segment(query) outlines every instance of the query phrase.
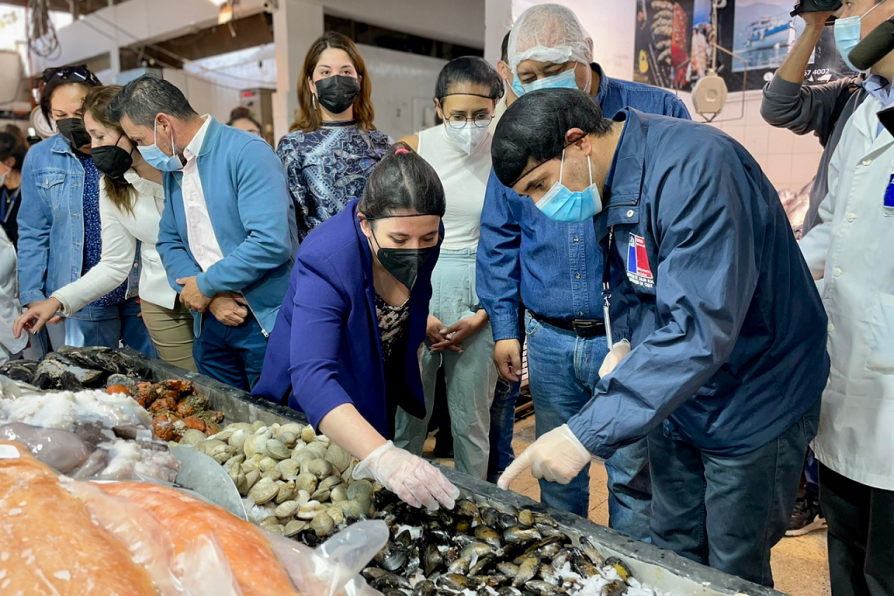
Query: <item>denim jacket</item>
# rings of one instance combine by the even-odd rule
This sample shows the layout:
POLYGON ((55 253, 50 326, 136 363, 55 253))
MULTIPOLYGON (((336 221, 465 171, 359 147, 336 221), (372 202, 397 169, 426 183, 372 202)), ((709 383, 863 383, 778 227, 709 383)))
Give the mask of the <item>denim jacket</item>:
MULTIPOLYGON (((28 152, 22 168, 21 205, 17 219, 19 227, 18 257, 19 297, 22 305, 44 300, 55 291, 81 277, 84 251, 83 190, 85 175, 83 168, 67 141, 60 134, 39 143, 28 152)), ((87 307, 71 317, 85 320, 106 318, 102 312, 114 307, 87 307)), ((127 297, 136 296, 138 289, 139 267, 136 263, 128 279, 127 297)))

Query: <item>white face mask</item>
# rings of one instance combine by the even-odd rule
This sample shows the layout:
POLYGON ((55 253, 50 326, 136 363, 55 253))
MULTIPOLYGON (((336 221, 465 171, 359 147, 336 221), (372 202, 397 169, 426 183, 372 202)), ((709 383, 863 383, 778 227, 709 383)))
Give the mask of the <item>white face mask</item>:
POLYGON ((466 121, 462 128, 453 128, 450 124, 445 121, 444 124, 447 134, 448 140, 459 150, 463 152, 467 155, 471 155, 475 150, 487 136, 489 132, 488 127, 480 128, 473 122, 466 121))

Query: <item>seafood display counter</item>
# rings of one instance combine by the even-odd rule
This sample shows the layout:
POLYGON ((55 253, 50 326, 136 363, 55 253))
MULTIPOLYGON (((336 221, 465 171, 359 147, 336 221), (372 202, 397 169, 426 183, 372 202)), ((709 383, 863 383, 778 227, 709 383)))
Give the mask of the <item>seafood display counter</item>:
MULTIPOLYGON (((450 468, 441 468, 446 476, 463 491, 469 507, 479 506, 498 515, 526 513, 542 516, 555 526, 555 534, 571 537, 582 545, 594 546, 599 552, 593 554, 607 561, 619 560, 622 575, 627 571, 640 582, 661 594, 678 595, 729 596, 744 594, 755 596, 781 596, 780 592, 754 584, 709 568, 653 546, 627 538, 614 531, 573 515, 546 507, 518 494, 498 489, 495 485, 461 474, 450 468)), ((129 349, 122 349, 119 354, 136 368, 150 373, 152 380, 179 379, 191 381, 197 394, 208 398, 212 410, 223 414, 223 424, 262 422, 267 425, 307 424, 306 417, 292 409, 253 398, 248 394, 203 376, 151 359, 129 349)), ((515 593, 505 589, 492 593, 508 596, 515 593)), ((470 575, 469 570, 460 568, 460 575, 470 575)), ((392 507, 396 512, 399 506, 393 503, 392 507)), ((379 587, 389 587, 380 581, 379 587)), ((386 595, 393 590, 383 589, 386 595)))

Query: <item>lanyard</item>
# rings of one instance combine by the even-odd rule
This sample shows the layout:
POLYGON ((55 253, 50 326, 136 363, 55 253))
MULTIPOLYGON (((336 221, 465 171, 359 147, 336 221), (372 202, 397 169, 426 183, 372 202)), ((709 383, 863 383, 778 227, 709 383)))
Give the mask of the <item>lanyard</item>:
POLYGON ((7 195, 4 201, 0 201, 0 218, 3 224, 7 223, 10 215, 14 208, 15 203, 20 195, 21 186, 11 193, 7 189, 7 195))
POLYGON ((613 347, 613 341, 610 314, 611 288, 610 253, 612 249, 613 239, 613 226, 608 227, 608 247, 604 254, 604 261, 602 287, 602 293, 604 304, 604 322, 606 333, 607 346, 610 351, 613 347))

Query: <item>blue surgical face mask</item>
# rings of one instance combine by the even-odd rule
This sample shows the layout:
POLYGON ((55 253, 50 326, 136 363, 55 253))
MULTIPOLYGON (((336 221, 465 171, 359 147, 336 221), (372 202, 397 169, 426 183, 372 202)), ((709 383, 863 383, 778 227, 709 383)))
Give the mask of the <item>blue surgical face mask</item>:
POLYGON ((852 70, 856 72, 865 72, 858 69, 849 61, 849 54, 861 40, 861 22, 863 18, 885 2, 881 2, 873 7, 863 15, 837 19, 834 23, 834 32, 837 49, 847 66, 852 70))
POLYGON ((578 88, 576 81, 575 68, 572 68, 557 75, 536 80, 529 83, 522 83, 516 73, 512 87, 517 97, 521 97, 525 94, 542 89, 554 89, 565 88, 577 90, 578 88))
POLYGON ((144 160, 151 166, 156 169, 162 171, 169 172, 181 170, 184 166, 177 154, 172 134, 171 136, 171 144, 173 155, 168 157, 157 145, 157 120, 154 129, 154 143, 150 146, 141 146, 137 147, 144 160))
POLYGON ((562 222, 582 222, 592 218, 602 210, 602 202, 599 190, 593 180, 592 163, 588 155, 588 164, 590 183, 588 187, 582 191, 571 191, 561 183, 564 169, 565 150, 563 150, 559 179, 540 201, 536 202, 536 207, 547 217, 552 220, 562 222))

